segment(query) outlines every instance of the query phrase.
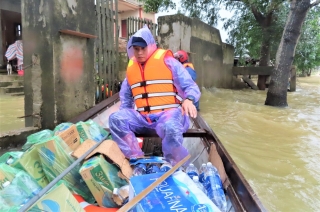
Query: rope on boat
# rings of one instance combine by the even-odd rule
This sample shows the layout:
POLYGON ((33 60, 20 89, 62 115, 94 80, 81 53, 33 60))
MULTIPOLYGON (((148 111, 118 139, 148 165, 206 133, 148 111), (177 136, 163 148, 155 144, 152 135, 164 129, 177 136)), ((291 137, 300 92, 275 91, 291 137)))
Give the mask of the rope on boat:
POLYGON ((206 147, 204 147, 202 151, 190 162, 193 163, 201 156, 199 155, 203 155, 202 154, 206 149, 206 147))

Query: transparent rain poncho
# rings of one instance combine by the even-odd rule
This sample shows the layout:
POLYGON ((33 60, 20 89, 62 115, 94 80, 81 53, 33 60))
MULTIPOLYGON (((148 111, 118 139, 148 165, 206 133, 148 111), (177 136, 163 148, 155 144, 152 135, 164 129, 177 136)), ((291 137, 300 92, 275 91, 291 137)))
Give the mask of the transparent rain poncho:
MULTIPOLYGON (((120 110, 110 115, 109 124, 113 140, 118 144, 120 148, 127 158, 133 158, 140 157, 144 155, 138 144, 138 141, 134 133, 143 133, 149 130, 154 130, 162 140, 162 150, 167 161, 174 165, 184 158, 188 154, 187 150, 182 146, 183 140, 183 133, 186 132, 189 127, 189 117, 186 115, 182 115, 181 108, 175 108, 154 114, 142 115, 134 109, 134 102, 132 92, 127 80, 126 78, 121 85, 120 96, 121 103, 120 110), (152 122, 151 124, 146 120, 147 116, 152 122)), ((172 57, 167 56, 164 60, 165 63, 172 72, 174 84, 179 95, 183 98, 190 96, 194 97, 195 101, 198 101, 200 97, 200 90, 189 74, 182 65, 182 64, 172 57)), ((145 25, 145 27, 136 32, 133 36, 137 37, 141 37, 146 41, 148 50, 148 58, 157 50, 156 43, 149 29, 145 25)), ((134 55, 133 48, 131 48, 132 38, 128 41, 127 50, 129 58, 135 60, 134 55)))

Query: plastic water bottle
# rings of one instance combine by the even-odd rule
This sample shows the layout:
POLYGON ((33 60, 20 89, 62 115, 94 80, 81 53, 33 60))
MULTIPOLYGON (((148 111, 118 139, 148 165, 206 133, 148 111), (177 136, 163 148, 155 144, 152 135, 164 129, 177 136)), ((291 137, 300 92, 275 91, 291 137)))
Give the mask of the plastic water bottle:
POLYGON ((158 165, 154 164, 149 164, 147 168, 147 172, 145 173, 149 174, 156 173, 160 172, 160 169, 158 165))
POLYGON ((205 186, 207 193, 207 195, 219 209, 223 212, 225 212, 227 208, 227 204, 226 199, 223 188, 221 180, 217 169, 213 166, 211 162, 209 162, 208 161, 207 166, 205 173, 205 186))
POLYGON ((199 181, 199 177, 197 176, 193 176, 193 180, 196 185, 200 190, 204 192, 205 195, 207 193, 204 187, 199 181))
POLYGON ((146 165, 144 164, 138 164, 134 167, 133 171, 133 175, 136 176, 145 175, 146 173, 146 165))
POLYGON ((205 177, 204 177, 207 165, 206 165, 204 162, 199 170, 199 182, 203 184, 204 184, 205 180, 205 177))
POLYGON ((192 180, 193 178, 193 176, 199 176, 199 173, 197 169, 194 165, 194 164, 191 163, 191 165, 190 163, 186 170, 186 172, 189 176, 192 180))
POLYGON ((113 193, 114 196, 118 197, 118 202, 115 202, 119 205, 123 205, 126 204, 129 200, 129 192, 130 188, 129 185, 126 185, 120 188, 114 188, 113 193))
POLYGON ((27 203, 30 199, 28 197, 27 193, 17 185, 16 186, 13 182, 12 184, 8 181, 7 181, 2 185, 3 187, 0 194, 1 196, 7 204, 11 207, 18 206, 22 206, 27 203))
POLYGON ((173 166, 169 163, 165 163, 160 167, 160 171, 162 172, 166 172, 169 171, 172 167, 173 166))
POLYGON ((11 157, 10 156, 6 162, 7 165, 11 165, 14 161, 15 160, 11 157))
POLYGON ((24 190, 27 194, 30 199, 34 196, 38 194, 42 189, 34 180, 31 176, 26 173, 22 171, 21 171, 17 173, 12 183, 17 185, 24 189, 24 190))

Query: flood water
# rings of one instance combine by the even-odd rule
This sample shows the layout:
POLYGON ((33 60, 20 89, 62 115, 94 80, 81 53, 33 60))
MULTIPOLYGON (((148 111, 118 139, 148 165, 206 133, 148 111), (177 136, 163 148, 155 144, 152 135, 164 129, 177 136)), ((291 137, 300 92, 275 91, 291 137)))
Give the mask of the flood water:
POLYGON ((25 119, 23 118, 16 118, 19 117, 24 116, 24 96, 15 96, 0 94, 0 134, 9 131, 23 128, 25 125, 25 119))
MULTIPOLYGON (((297 78, 297 92, 288 93, 289 108, 277 108, 264 106, 267 91, 254 91, 249 89, 241 90, 215 89, 203 90, 202 97, 200 102, 201 114, 216 133, 266 208, 270 211, 318 211, 320 206, 320 108, 320 76, 304 78, 297 78)), ((14 97, 5 95, 0 97, 0 133, 7 131, 24 127, 24 119, 15 118, 24 115, 24 96, 14 97)))
POLYGON ((320 75, 306 78, 297 78, 297 92, 288 93, 288 101, 289 107, 281 109, 268 106, 264 106, 266 91, 241 90, 211 89, 203 91, 200 103, 201 114, 212 128, 228 151, 253 189, 257 194, 268 211, 319 211, 320 207, 320 109, 320 75))

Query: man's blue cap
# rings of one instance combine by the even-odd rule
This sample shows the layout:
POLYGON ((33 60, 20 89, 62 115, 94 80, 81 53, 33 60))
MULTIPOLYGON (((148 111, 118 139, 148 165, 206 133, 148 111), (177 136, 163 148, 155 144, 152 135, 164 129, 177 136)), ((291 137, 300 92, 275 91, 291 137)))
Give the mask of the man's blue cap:
POLYGON ((129 48, 133 47, 131 46, 135 46, 146 47, 147 45, 147 44, 143 38, 139 37, 132 37, 132 42, 130 47, 129 48))

